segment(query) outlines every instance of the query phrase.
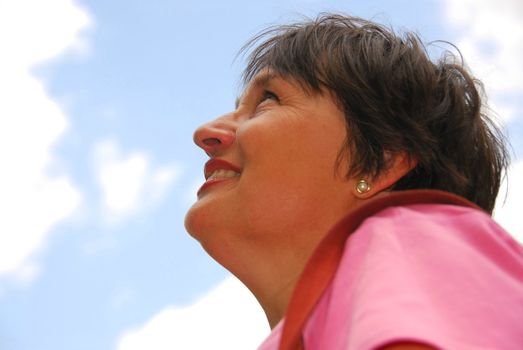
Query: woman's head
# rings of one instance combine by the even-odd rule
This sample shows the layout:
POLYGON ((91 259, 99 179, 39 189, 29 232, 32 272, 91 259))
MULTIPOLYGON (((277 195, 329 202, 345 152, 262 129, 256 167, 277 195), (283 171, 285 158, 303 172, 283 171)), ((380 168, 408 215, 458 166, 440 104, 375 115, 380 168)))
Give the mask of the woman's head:
POLYGON ((347 176, 373 178, 387 169, 392 155, 405 154, 418 164, 392 186, 392 190, 424 188, 440 189, 460 195, 474 202, 488 212, 492 212, 503 172, 508 162, 508 158, 502 135, 485 113, 486 109, 481 100, 482 90, 481 84, 469 74, 464 66, 448 53, 435 63, 431 61, 424 46, 415 34, 409 33, 400 36, 378 24, 358 18, 335 15, 323 15, 314 20, 270 28, 254 38, 246 47, 258 44, 251 53, 243 79, 247 83, 262 70, 270 69, 284 78, 292 78, 311 94, 331 93, 344 115, 347 134, 344 147, 340 150, 339 160, 347 156, 350 160, 347 176))
POLYGON ((252 52, 244 75, 245 88, 234 110, 198 128, 193 139, 211 158, 205 167, 206 181, 198 192, 198 199, 186 215, 186 228, 214 258, 241 279, 254 293, 264 308, 272 324, 280 318, 296 279, 313 250, 331 227, 351 210, 372 197, 386 195, 388 191, 412 188, 432 188, 446 190, 468 198, 491 212, 498 189, 501 173, 506 163, 506 153, 500 135, 482 113, 477 84, 460 65, 444 61, 432 63, 415 35, 407 34, 402 38, 376 24, 356 18, 327 15, 313 21, 270 29, 253 40, 250 44, 262 42, 252 52), (370 190, 357 191, 361 179, 370 184, 370 190))

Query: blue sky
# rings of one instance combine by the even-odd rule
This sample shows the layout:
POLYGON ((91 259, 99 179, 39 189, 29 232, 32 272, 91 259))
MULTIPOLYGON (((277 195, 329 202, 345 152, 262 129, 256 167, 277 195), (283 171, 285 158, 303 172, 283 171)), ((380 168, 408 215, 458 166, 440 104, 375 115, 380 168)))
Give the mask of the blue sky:
POLYGON ((497 210, 496 218, 522 242, 523 231, 515 220, 522 207, 523 185, 517 181, 523 177, 523 53, 523 8, 519 0, 349 1, 163 1, 29 0, 1 0, 0 11, 0 214, 0 350, 98 349, 102 350, 167 349, 253 349, 270 330, 254 298, 218 264, 211 260, 183 229, 183 217, 203 179, 202 169, 206 156, 192 144, 192 131, 199 125, 230 110, 240 89, 239 78, 244 60, 235 58, 240 47, 258 31, 272 24, 288 22, 302 15, 314 16, 321 11, 345 12, 416 31, 427 41, 442 39, 457 43, 473 71, 485 81, 492 105, 507 128, 515 152, 506 203, 497 210))

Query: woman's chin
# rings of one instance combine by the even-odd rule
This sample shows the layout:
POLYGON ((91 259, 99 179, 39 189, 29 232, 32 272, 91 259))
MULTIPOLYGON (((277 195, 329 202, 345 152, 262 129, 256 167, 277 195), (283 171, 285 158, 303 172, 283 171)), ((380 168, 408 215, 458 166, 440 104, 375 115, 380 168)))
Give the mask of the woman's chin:
POLYGON ((197 201, 190 207, 185 216, 184 223, 186 231, 190 234, 193 238, 198 239, 198 234, 197 236, 198 228, 198 224, 201 219, 199 221, 198 217, 201 216, 199 213, 200 210, 198 201, 197 201))
POLYGON ((202 243, 204 236, 218 227, 222 226, 218 219, 215 206, 211 203, 205 200, 200 199, 193 204, 186 213, 184 223, 186 231, 194 238, 202 243))

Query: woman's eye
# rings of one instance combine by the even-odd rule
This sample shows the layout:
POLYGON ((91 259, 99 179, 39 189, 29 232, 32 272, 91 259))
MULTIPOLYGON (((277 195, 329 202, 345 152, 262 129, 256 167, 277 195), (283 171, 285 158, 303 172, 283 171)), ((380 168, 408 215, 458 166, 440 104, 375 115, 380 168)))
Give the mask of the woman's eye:
POLYGON ((268 90, 264 90, 261 95, 257 104, 255 107, 255 111, 254 112, 253 117, 257 116, 272 108, 273 101, 274 102, 279 103, 279 97, 274 93, 273 92, 268 90))
POLYGON ((260 100, 260 104, 261 103, 267 100, 273 100, 277 102, 279 101, 279 99, 277 95, 271 91, 268 90, 264 90, 262 96, 260 100))

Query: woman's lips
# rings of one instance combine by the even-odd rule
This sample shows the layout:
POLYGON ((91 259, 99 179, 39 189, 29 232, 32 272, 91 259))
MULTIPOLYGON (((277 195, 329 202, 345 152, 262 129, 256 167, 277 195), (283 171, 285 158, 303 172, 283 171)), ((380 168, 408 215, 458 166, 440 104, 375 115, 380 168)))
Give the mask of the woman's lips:
POLYGON ((204 169, 204 173, 206 180, 204 184, 200 188, 197 193, 197 197, 199 198, 201 194, 211 186, 237 178, 241 172, 240 168, 222 159, 210 159, 205 165, 204 169))
POLYGON ((213 173, 218 170, 229 170, 233 171, 237 173, 241 173, 241 169, 239 167, 232 164, 222 159, 213 158, 206 162, 205 166, 204 167, 204 175, 207 180, 211 175, 213 173))
POLYGON ((231 178, 217 178, 209 180, 206 181, 200 188, 197 193, 197 197, 200 198, 204 191, 205 191, 210 187, 219 183, 220 183, 237 178, 235 177, 231 178))

